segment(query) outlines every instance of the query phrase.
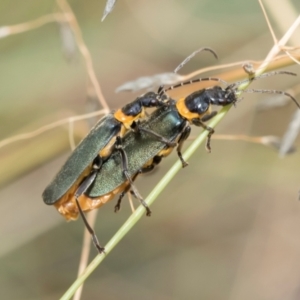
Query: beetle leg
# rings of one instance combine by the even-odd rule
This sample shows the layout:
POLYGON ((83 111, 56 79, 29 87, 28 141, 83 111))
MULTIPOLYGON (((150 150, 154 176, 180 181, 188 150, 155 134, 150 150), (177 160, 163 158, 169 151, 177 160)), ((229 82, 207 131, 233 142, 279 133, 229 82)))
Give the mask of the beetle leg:
POLYGON ((202 123, 203 122, 207 122, 208 121, 217 115, 218 112, 216 111, 215 111, 211 112, 212 113, 206 115, 201 118, 202 123))
MULTIPOLYGON (((116 213, 120 210, 121 206, 121 203, 123 198, 128 191, 129 193, 129 191, 131 187, 129 184, 124 190, 122 193, 120 193, 117 203, 114 208, 114 212, 116 213)), ((134 181, 141 172, 140 171, 138 172, 133 176, 132 181, 134 181)))
POLYGON ((98 155, 94 160, 90 174, 84 178, 84 179, 79 186, 75 193, 75 198, 77 198, 86 192, 86 191, 93 183, 101 167, 103 162, 101 157, 98 155))
POLYGON ((130 187, 129 185, 119 196, 117 203, 114 208, 114 212, 116 213, 121 209, 121 205, 122 199, 123 199, 125 195, 128 191, 130 187))
POLYGON ((91 186, 95 179, 98 173, 98 170, 92 170, 89 175, 85 177, 81 184, 79 186, 74 195, 76 199, 80 197, 81 195, 85 193, 87 189, 91 186))
POLYGON ((89 175, 85 177, 81 184, 79 186, 74 195, 77 206, 82 219, 89 233, 91 234, 92 240, 99 253, 105 253, 105 248, 100 245, 97 237, 94 231, 90 225, 89 224, 82 210, 78 201, 78 198, 87 191, 87 190, 93 183, 102 165, 102 158, 99 156, 97 156, 93 163, 92 168, 92 169, 89 175))
POLYGON ((144 128, 138 124, 140 123, 138 122, 133 122, 131 126, 132 130, 136 132, 142 131, 147 133, 153 136, 158 140, 164 143, 168 146, 171 147, 175 147, 177 144, 175 142, 171 142, 164 138, 164 137, 149 129, 144 128))
MULTIPOLYGON (((215 132, 214 129, 208 126, 201 121, 203 120, 197 119, 193 119, 192 122, 195 125, 203 128, 209 132, 207 136, 206 149, 210 154, 211 150, 210 143, 212 134, 215 132)), ((211 118, 215 116, 214 114, 211 118)), ((211 115, 207 115, 208 117, 211 115)), ((211 116, 213 114, 212 112, 211 116)))
POLYGON ((145 207, 146 211, 146 215, 149 216, 151 215, 151 211, 149 207, 142 197, 139 193, 134 184, 129 174, 128 169, 128 161, 127 156, 123 148, 122 149, 121 138, 119 137, 117 137, 116 146, 115 146, 118 151, 120 152, 122 163, 123 173, 126 178, 130 184, 132 190, 136 198, 138 198, 142 205, 145 207))
POLYGON ((77 197, 75 197, 76 203, 78 207, 78 209, 82 219, 83 220, 86 227, 86 228, 90 234, 92 238, 92 240, 95 246, 100 254, 103 253, 105 254, 105 248, 101 246, 95 233, 95 232, 89 224, 79 204, 77 197))
MULTIPOLYGON (((150 164, 145 167, 143 167, 133 176, 132 181, 136 181, 135 180, 139 174, 142 174, 150 172, 161 162, 162 158, 161 156, 155 156, 152 160, 151 164, 150 164)), ((120 194, 117 204, 115 206, 115 212, 117 212, 119 211, 121 206, 121 202, 126 193, 130 192, 134 197, 136 197, 135 193, 131 190, 130 191, 131 186, 129 184, 126 189, 120 194)))
POLYGON ((177 152, 178 156, 181 161, 182 165, 183 168, 189 165, 188 164, 184 159, 183 159, 181 151, 183 145, 186 140, 189 136, 191 131, 191 127, 190 126, 186 126, 182 132, 179 138, 178 143, 177 152))

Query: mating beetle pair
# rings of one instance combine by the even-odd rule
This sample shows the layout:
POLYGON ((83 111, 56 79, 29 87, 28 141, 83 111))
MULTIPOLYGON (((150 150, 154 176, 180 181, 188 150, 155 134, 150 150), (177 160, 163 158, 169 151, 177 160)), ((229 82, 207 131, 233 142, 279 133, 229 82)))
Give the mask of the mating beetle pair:
MULTIPOLYGON (((46 189, 43 194, 44 202, 49 205, 53 204, 66 219, 76 219, 80 212, 99 252, 105 250, 99 244, 94 233, 85 220, 83 212, 98 208, 113 198, 117 194, 121 194, 116 209, 118 211, 122 197, 127 191, 132 190, 134 195, 138 198, 145 207, 149 216, 150 210, 139 194, 133 183, 138 174, 152 169, 160 162, 161 158, 169 154, 177 144, 177 153, 182 162, 183 167, 187 165, 181 154, 182 145, 189 135, 191 130, 189 124, 200 126, 209 131, 206 147, 210 152, 210 138, 214 131, 203 123, 216 116, 217 112, 211 112, 211 105, 223 106, 237 103, 238 83, 229 85, 224 89, 218 86, 197 91, 186 97, 176 101, 170 99, 163 101, 161 97, 166 90, 160 90, 158 94, 148 93, 139 98, 140 103, 146 103, 140 107, 160 106, 146 121, 137 124, 132 122, 142 114, 133 109, 132 118, 128 110, 119 110, 117 114, 106 116, 96 125, 84 140, 80 143, 54 180, 46 189), (122 118, 116 118, 122 114, 127 116, 122 120, 128 120, 137 126, 136 132, 130 132, 121 139, 126 124, 121 122, 122 118)), ((296 100, 290 95, 283 92, 264 90, 248 90, 249 92, 280 93, 287 95, 300 107, 296 100)), ((217 78, 204 78, 197 81, 223 81, 217 78)), ((293 75, 293 73, 283 72, 266 73, 260 77, 283 73, 293 75)), ((124 107, 135 107, 136 101, 124 107)), ((178 85, 189 84, 196 81, 192 81, 178 85)))
MULTIPOLYGON (((126 157, 122 150, 121 139, 127 131, 131 129, 136 132, 145 131, 144 127, 139 127, 137 121, 145 116, 145 108, 164 106, 163 97, 160 93, 149 92, 130 103, 113 113, 111 113, 101 119, 77 147, 63 166, 52 182, 45 190, 43 194, 44 203, 51 205, 58 202, 70 202, 73 196, 77 198, 86 191, 93 182, 102 165, 110 156, 114 148, 117 148, 126 161, 126 157)), ((211 52, 217 57, 213 50, 209 48, 201 48, 185 59, 175 70, 176 72, 193 56, 197 53, 206 50, 211 52)), ((167 140, 148 129, 148 133, 150 133, 158 139, 164 141, 165 144, 171 146, 167 140)), ((65 214, 66 219, 76 219, 78 213, 65 214)), ((134 190, 136 196, 142 200, 137 191, 134 190)), ((160 87, 159 92, 162 92, 162 87, 160 87)), ((128 176, 127 180, 131 180, 128 176)))

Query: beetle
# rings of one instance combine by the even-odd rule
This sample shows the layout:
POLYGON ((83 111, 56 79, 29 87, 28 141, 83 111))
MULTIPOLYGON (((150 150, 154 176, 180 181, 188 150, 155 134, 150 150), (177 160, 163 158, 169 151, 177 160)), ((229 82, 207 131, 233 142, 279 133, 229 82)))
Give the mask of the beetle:
MULTIPOLYGON (((140 127, 137 121, 145 116, 145 108, 162 106, 164 103, 164 97, 157 93, 149 92, 114 112, 107 115, 100 120, 83 140, 82 140, 62 167, 51 183, 47 186, 42 195, 44 202, 49 205, 62 202, 64 203, 69 201, 68 199, 74 195, 76 199, 81 195, 85 193, 89 187, 93 184, 97 174, 101 168, 103 163, 107 160, 115 148, 120 152, 124 160, 126 160, 126 154, 122 149, 121 143, 122 143, 121 137, 130 129, 136 132, 147 132, 157 139, 170 147, 175 146, 175 144, 166 140, 163 136, 159 135, 152 131, 140 127), (118 140, 118 145, 115 144, 118 140)), ((197 53, 204 50, 209 51, 217 58, 217 56, 213 50, 209 48, 202 48, 194 52, 175 69, 175 73, 197 53)), ((132 184, 132 189, 135 195, 143 204, 143 200, 132 184)), ((99 253, 103 249, 98 246, 99 253)))

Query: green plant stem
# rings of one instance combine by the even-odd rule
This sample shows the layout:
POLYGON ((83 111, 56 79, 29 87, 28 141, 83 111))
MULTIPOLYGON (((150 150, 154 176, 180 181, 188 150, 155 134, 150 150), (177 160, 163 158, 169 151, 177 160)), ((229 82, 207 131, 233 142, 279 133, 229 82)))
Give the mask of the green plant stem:
MULTIPOLYGON (((136 223, 145 213, 144 207, 141 204, 136 210, 127 220, 106 245, 105 250, 106 254, 98 254, 95 258, 87 267, 83 273, 82 273, 61 298, 61 300, 66 300, 71 298, 76 291, 96 268, 107 256, 118 243, 130 230, 136 223)), ((148 205, 150 205, 154 202, 157 197, 182 167, 182 163, 178 160, 160 181, 145 200, 148 205)), ((188 148, 184 153, 183 156, 185 160, 188 160, 192 155, 206 139, 208 133, 205 129, 188 148)), ((221 121, 230 108, 230 106, 227 106, 220 111, 216 117, 210 122, 209 126, 213 128, 221 121)))

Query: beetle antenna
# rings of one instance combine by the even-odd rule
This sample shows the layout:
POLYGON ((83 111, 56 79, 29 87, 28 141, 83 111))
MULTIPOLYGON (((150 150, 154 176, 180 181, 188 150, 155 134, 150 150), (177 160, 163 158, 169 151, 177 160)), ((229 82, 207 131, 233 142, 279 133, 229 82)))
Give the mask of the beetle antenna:
POLYGON ((187 63, 197 54, 200 52, 204 51, 208 51, 212 53, 217 60, 218 58, 218 57, 216 53, 213 49, 206 47, 202 48, 201 48, 195 51, 186 58, 177 66, 173 72, 176 73, 187 63))
POLYGON ((300 109, 300 105, 294 97, 290 94, 286 92, 277 90, 271 90, 255 89, 247 89, 242 92, 253 93, 260 93, 277 94, 284 95, 292 99, 299 109, 300 109))
POLYGON ((161 95, 166 92, 170 90, 172 90, 176 88, 181 87, 185 85, 189 85, 195 83, 205 81, 215 81, 220 82, 225 85, 228 86, 229 86, 229 83, 220 78, 208 77, 206 78, 200 78, 188 81, 182 82, 176 85, 171 86, 166 89, 160 91, 160 95, 161 95))
MULTIPOLYGON (((173 73, 177 74, 178 71, 187 63, 197 54, 200 52, 204 51, 208 51, 212 53, 217 60, 218 58, 218 57, 215 51, 212 49, 208 47, 204 47, 195 51, 187 57, 174 69, 173 73)), ((164 85, 160 85, 158 89, 157 94, 162 95, 164 90, 164 85)))
POLYGON ((297 76, 297 74, 292 72, 284 71, 272 71, 274 72, 269 72, 261 75, 240 81, 237 82, 232 84, 231 85, 232 88, 235 88, 243 83, 250 82, 254 80, 255 80, 271 76, 283 74, 294 76, 297 76))

